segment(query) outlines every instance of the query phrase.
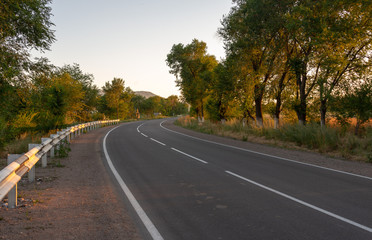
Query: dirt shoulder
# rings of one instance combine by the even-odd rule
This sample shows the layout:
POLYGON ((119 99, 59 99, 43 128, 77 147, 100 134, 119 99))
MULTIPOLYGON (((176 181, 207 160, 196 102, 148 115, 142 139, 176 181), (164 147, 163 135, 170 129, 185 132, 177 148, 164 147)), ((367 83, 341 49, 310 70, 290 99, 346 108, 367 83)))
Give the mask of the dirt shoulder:
POLYGON ((111 177, 104 166, 101 142, 103 137, 111 127, 105 127, 80 136, 72 141, 69 157, 61 159, 54 159, 53 163, 59 163, 65 167, 57 167, 58 164, 52 164, 46 168, 36 167, 36 182, 30 184, 24 179, 18 184, 19 206, 15 209, 6 209, 4 202, 0 208, 0 239, 121 239, 137 239, 141 238, 129 214, 128 210, 120 197, 111 177))
POLYGON ((242 148, 257 152, 263 153, 297 161, 320 166, 337 170, 365 176, 372 177, 372 164, 361 162, 350 161, 341 159, 334 158, 323 155, 319 153, 302 150, 296 150, 288 149, 266 145, 257 143, 241 141, 230 138, 206 134, 198 132, 183 128, 179 126, 174 125, 171 120, 164 122, 163 126, 169 129, 192 136, 207 140, 242 148))

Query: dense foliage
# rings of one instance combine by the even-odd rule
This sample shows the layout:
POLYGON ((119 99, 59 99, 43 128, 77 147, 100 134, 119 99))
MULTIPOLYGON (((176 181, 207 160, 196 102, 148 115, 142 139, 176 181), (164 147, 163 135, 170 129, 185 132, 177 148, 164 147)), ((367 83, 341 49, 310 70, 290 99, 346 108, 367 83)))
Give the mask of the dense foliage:
POLYGON ((217 64, 209 64, 207 72, 199 73, 204 69, 202 59, 206 57, 215 59, 206 53, 206 43, 194 39, 190 45, 175 44, 169 53, 166 61, 172 74, 176 75, 176 81, 187 102, 195 109, 198 116, 208 116, 211 120, 233 119, 254 120, 257 126, 264 126, 264 116, 270 115, 275 121, 275 127, 279 126, 280 119, 296 117, 298 122, 302 125, 309 121, 320 122, 322 126, 326 125, 327 116, 357 118, 356 134, 362 123, 367 122, 372 116, 372 107, 367 92, 371 89, 372 31, 371 25, 372 9, 372 2, 361 0, 266 0, 233 0, 233 6, 230 11, 221 21, 222 27, 218 29, 218 34, 222 38, 226 52, 225 58, 217 64), (207 108, 199 108, 202 102, 207 102, 207 108), (195 47, 203 43, 201 50, 195 47))

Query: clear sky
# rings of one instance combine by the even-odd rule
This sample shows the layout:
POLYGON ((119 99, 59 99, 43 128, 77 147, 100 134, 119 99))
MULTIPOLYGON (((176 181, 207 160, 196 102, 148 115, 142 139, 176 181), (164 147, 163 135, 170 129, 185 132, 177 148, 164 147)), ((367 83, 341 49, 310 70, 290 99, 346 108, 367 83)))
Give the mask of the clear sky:
POLYGON ((207 43, 209 54, 213 54, 219 59, 224 56, 223 42, 217 35, 217 29, 221 26, 220 21, 229 11, 232 5, 231 0, 98 0, 54 0, 51 6, 53 15, 52 20, 57 40, 52 46, 50 51, 41 54, 50 60, 53 65, 60 66, 67 64, 78 63, 84 72, 93 74, 95 78, 95 84, 101 88, 105 82, 110 81, 115 77, 123 78, 127 86, 136 91, 150 91, 163 97, 167 97, 173 94, 179 95, 178 89, 175 85, 175 77, 169 73, 169 69, 165 62, 166 57, 174 44, 182 43, 186 44, 191 43, 192 39, 196 38, 207 43))

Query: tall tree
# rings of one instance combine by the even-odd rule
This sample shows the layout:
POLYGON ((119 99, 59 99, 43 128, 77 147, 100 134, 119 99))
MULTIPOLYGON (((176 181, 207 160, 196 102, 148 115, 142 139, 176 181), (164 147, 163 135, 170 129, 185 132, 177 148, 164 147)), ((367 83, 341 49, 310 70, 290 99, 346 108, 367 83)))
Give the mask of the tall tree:
POLYGON ((83 72, 78 64, 74 63, 73 65, 65 65, 57 70, 57 75, 62 75, 68 73, 72 78, 81 83, 82 87, 82 91, 84 92, 83 106, 82 111, 80 114, 82 121, 92 121, 92 112, 96 111, 96 107, 98 103, 98 98, 99 90, 96 85, 93 84, 94 76, 91 74, 83 72))
POLYGON ((210 86, 213 76, 213 71, 218 63, 214 56, 207 54, 207 46, 205 42, 194 39, 191 43, 185 46, 182 44, 173 45, 173 46, 170 52, 167 56, 166 63, 171 68, 170 72, 176 76, 176 81, 177 85, 180 89, 182 94, 188 103, 189 103, 196 109, 198 117, 201 121, 204 121, 204 111, 205 99, 209 94, 210 86))
POLYGON ((231 10, 229 14, 222 19, 222 28, 219 29, 218 33, 224 40, 225 47, 227 51, 227 55, 231 55, 239 60, 244 66, 242 66, 247 75, 246 81, 250 81, 254 84, 248 84, 253 87, 253 91, 255 106, 256 120, 258 124, 263 127, 262 102, 266 87, 273 76, 276 64, 282 47, 280 39, 283 29, 286 14, 288 10, 289 1, 281 1, 271 0, 267 1, 255 0, 234 0, 235 5, 231 10))
POLYGON ((0 89, 7 82, 11 80, 16 81, 19 75, 30 67, 31 62, 29 58, 31 49, 42 50, 48 50, 50 46, 55 40, 54 33, 50 28, 53 25, 50 20, 51 13, 51 9, 48 5, 52 0, 2 0, 0 3, 0 89))
POLYGON ((131 103, 131 99, 133 95, 131 88, 125 88, 125 81, 120 78, 115 78, 110 82, 106 82, 102 89, 104 93, 103 97, 104 107, 105 108, 103 111, 114 117, 118 119, 122 119, 126 118, 130 116, 132 111, 133 111, 131 103))
POLYGON ((233 117, 230 109, 234 106, 233 102, 235 95, 236 78, 233 75, 233 71, 232 66, 231 59, 225 59, 216 66, 215 71, 215 77, 213 78, 212 85, 211 89, 212 89, 211 97, 209 101, 209 109, 210 115, 214 115, 213 119, 220 120, 225 119, 229 117, 233 117))
POLYGON ((364 58, 364 54, 370 52, 371 40, 371 27, 370 23, 372 14, 370 1, 340 0, 329 1, 325 0, 318 1, 306 0, 296 2, 293 6, 290 12, 287 16, 287 21, 286 28, 290 37, 290 41, 296 44, 296 49, 291 59, 291 68, 296 77, 297 91, 297 103, 295 107, 300 123, 306 123, 307 98, 313 94, 314 89, 318 86, 320 101, 321 123, 325 126, 325 116, 327 108, 327 102, 333 91, 343 78, 344 74, 364 58))
POLYGON ((322 30, 322 40, 319 44, 319 52, 316 57, 322 59, 319 71, 319 78, 317 82, 319 89, 320 110, 321 118, 321 125, 325 127, 326 121, 327 103, 333 92, 342 81, 350 81, 347 76, 349 72, 356 72, 363 73, 364 69, 369 65, 368 60, 372 58, 371 51, 372 37, 371 32, 372 2, 368 1, 322 1, 322 10, 324 13, 320 22, 322 30))

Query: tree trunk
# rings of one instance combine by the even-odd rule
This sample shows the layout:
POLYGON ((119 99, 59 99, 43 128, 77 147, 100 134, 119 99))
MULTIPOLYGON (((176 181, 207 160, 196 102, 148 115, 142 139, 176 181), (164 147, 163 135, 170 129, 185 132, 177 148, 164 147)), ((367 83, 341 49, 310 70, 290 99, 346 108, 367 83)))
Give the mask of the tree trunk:
POLYGON ((303 103, 302 103, 299 108, 299 110, 295 113, 297 113, 298 119, 300 125, 306 125, 306 102, 304 107, 303 104, 303 103))
POLYGON ((256 120, 257 124, 259 127, 263 127, 263 123, 262 108, 262 98, 257 98, 259 99, 255 99, 256 115, 256 120))
POLYGON ((119 104, 117 107, 117 119, 119 119, 119 104))
POLYGON ((242 125, 244 128, 247 124, 247 120, 248 119, 244 118, 242 120, 242 125))
POLYGON ((201 122, 204 122, 204 112, 203 99, 201 99, 201 108, 200 113, 201 111, 200 115, 201 113, 201 122))
POLYGON ((323 129, 326 125, 326 116, 327 106, 327 102, 325 99, 321 101, 320 111, 321 117, 321 126, 323 129))
POLYGON ((360 121, 358 118, 356 123, 355 130, 355 135, 358 136, 359 132, 360 125, 360 121))
POLYGON ((283 73, 279 81, 278 88, 278 90, 276 98, 276 103, 274 121, 274 127, 276 130, 279 126, 280 122, 280 115, 282 102, 281 97, 283 91, 285 86, 284 82, 288 73, 289 69, 289 67, 287 67, 283 73))
POLYGON ((274 127, 276 130, 279 126, 279 121, 281 109, 281 94, 278 94, 276 98, 275 117, 274 115, 274 127))
POLYGON ((262 86, 258 85, 255 85, 254 93, 255 95, 255 104, 256 120, 257 124, 259 127, 263 127, 263 123, 262 106, 262 100, 264 91, 262 86))
POLYGON ((274 118, 274 129, 280 128, 279 127, 279 119, 276 115, 274 118))
POLYGON ((298 117, 299 123, 301 125, 305 125, 306 123, 307 104, 306 97, 307 99, 306 90, 305 92, 307 78, 306 73, 302 74, 297 74, 297 83, 299 87, 299 92, 300 102, 299 106, 295 109, 298 117))

